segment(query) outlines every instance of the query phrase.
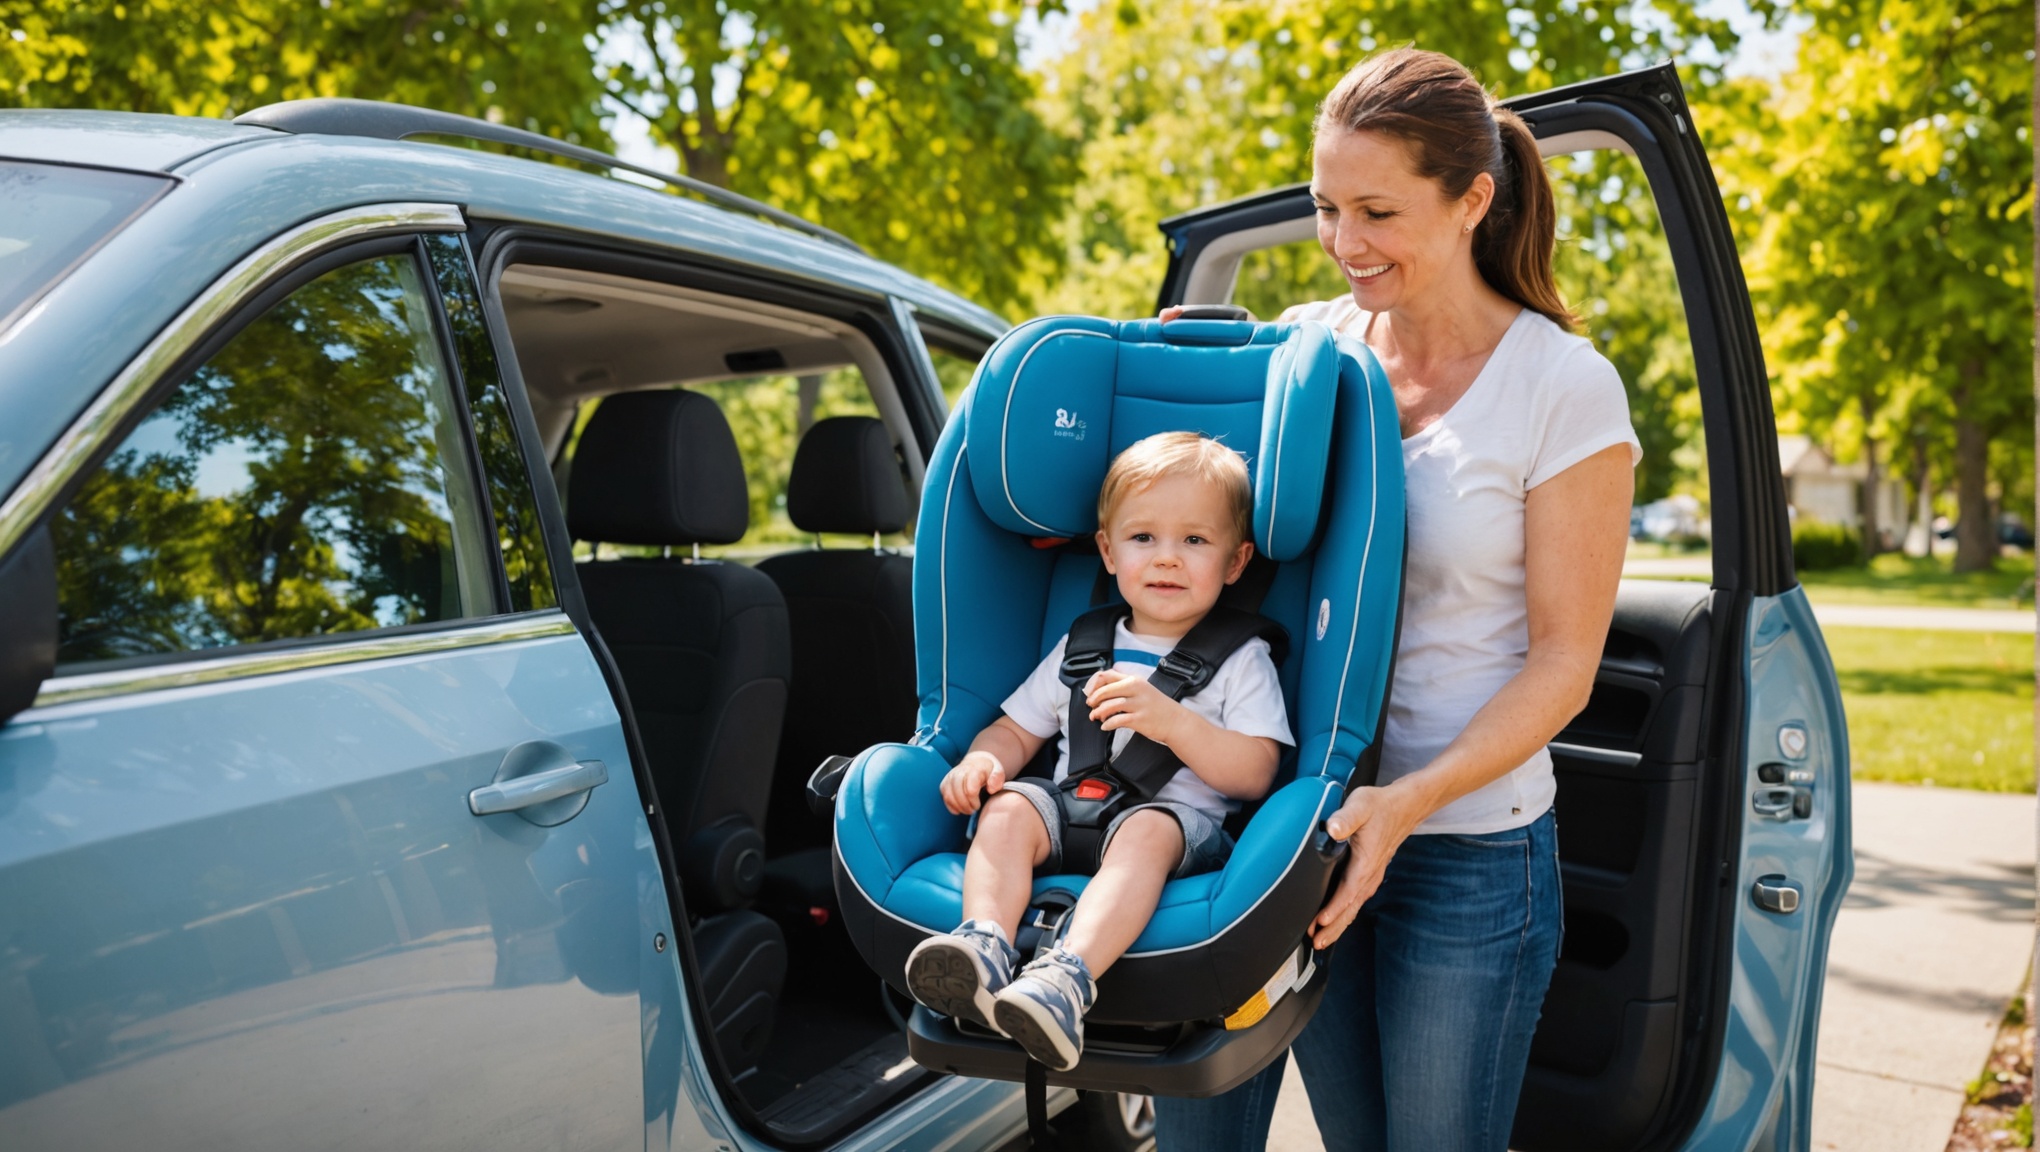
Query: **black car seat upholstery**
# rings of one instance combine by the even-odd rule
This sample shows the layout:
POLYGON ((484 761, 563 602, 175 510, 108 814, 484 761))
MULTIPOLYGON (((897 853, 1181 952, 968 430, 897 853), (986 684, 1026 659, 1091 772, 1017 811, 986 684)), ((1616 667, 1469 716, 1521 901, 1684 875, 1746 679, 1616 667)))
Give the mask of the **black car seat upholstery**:
MULTIPOLYGON (((666 556, 583 562, 577 568, 591 615, 621 673, 643 741, 660 808, 677 854, 714 1033, 733 1069, 749 1068, 762 1052, 786 969, 786 947, 778 926, 748 907, 763 880, 765 807, 787 695, 791 659, 786 606, 773 580, 742 564, 666 556)), ((748 529, 749 496, 742 461, 730 426, 713 400, 697 392, 662 390, 614 395, 604 400, 582 434, 572 467, 567 521, 577 541, 680 548, 737 542, 748 529)))
MULTIPOLYGON (((916 708, 911 557, 874 547, 813 549, 776 555, 758 564, 784 594, 791 622, 794 678, 773 784, 765 828, 774 859, 768 864, 767 893, 778 902, 799 907, 834 906, 828 852, 830 820, 809 810, 804 785, 826 756, 853 753, 878 742, 905 740, 914 732, 916 708)), ((800 439, 787 488, 788 518, 804 532, 874 536, 902 531, 912 513, 893 440, 880 420, 853 415, 820 420, 800 439)))

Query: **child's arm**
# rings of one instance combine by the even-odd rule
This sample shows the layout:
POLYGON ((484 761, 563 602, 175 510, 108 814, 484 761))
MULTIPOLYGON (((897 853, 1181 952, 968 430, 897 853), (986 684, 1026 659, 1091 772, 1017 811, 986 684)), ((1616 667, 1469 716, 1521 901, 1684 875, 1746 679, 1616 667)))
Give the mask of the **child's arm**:
POLYGON ((1108 733, 1126 727, 1170 748, 1204 782, 1230 799, 1255 799, 1265 794, 1273 782, 1280 758, 1280 745, 1270 737, 1250 735, 1220 727, 1169 698, 1142 677, 1109 670, 1096 674, 1087 688, 1086 700, 1092 707, 1091 715, 1108 733))
POLYGON ((1034 757, 1047 738, 1034 735, 1007 716, 1002 715, 974 739, 967 754, 943 779, 941 789, 945 804, 952 813, 963 815, 975 812, 980 807, 982 792, 996 793, 1034 757))

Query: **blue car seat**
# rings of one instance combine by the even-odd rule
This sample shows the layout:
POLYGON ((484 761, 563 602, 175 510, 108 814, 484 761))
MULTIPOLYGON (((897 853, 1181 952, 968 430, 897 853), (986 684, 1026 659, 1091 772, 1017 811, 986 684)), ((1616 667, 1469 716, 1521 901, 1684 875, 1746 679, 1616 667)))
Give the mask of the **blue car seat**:
MULTIPOLYGON (((1304 938, 1343 849, 1322 832, 1349 782, 1373 780, 1399 621, 1404 545, 1404 504, 1398 417, 1384 373, 1363 345, 1338 339, 1324 325, 1051 317, 1020 325, 995 344, 938 443, 922 493, 913 581, 919 713, 913 742, 872 746, 814 786, 822 797, 834 788, 834 878, 845 925, 864 959, 902 990, 907 954, 920 940, 959 924, 967 819, 947 812, 937 785, 1010 693, 1095 599, 1116 595, 1092 545, 1097 495, 1110 460, 1133 442, 1164 430, 1198 430, 1244 452, 1254 481, 1256 553, 1275 563, 1257 610, 1286 627, 1292 641, 1280 674, 1297 746, 1285 756, 1274 789, 1236 830, 1237 847, 1223 870, 1169 882, 1157 912, 1125 957, 1101 978, 1081 1063, 1046 1080, 1077 1087, 1185 1095, 1213 1094, 1246 1079, 1286 1047, 1322 995, 1322 962, 1304 938)), ((911 1052, 923 1066, 1016 1081, 1028 1071, 1019 1047, 920 1008, 910 1023, 911 1052)), ((1084 875, 1037 877, 1029 929, 1047 926, 1082 893, 1084 875)))

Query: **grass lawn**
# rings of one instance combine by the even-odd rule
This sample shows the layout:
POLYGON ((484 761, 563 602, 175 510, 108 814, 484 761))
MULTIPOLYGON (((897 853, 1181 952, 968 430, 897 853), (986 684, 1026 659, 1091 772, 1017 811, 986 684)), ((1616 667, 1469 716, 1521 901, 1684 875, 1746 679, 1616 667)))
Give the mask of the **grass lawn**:
MULTIPOLYGON (((1869 567, 1799 573, 1799 578, 1811 601, 1822 604, 1999 609, 2030 609, 2034 603, 2034 560, 2031 553, 2001 557, 1996 568, 1990 572, 1954 574, 1948 557, 1918 558, 1897 554, 1880 555, 1869 567)), ((1632 543, 1627 556, 1631 560, 1655 561, 1677 559, 1706 561, 1707 553, 1683 553, 1656 545, 1632 543)), ((1663 575, 1643 572, 1639 578, 1707 580, 1704 574, 1663 575)))
POLYGON ((1996 568, 1990 572, 1954 574, 1948 557, 1917 558, 1892 553, 1877 557, 1869 567, 1803 573, 1799 576, 1811 601, 1830 604, 1953 607, 2000 609, 2030 608, 2033 604, 2034 559, 2030 553, 2000 559, 1996 568))
POLYGON ((2030 635, 1858 628, 1823 628, 1838 673, 1851 740, 1853 778, 1999 791, 2034 790, 2034 638, 2030 635))

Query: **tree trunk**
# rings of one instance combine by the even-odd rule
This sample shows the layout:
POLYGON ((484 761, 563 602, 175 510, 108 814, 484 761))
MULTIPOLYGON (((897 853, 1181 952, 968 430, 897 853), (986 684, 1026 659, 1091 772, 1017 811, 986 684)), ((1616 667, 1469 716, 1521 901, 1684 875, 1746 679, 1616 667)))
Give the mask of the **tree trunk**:
POLYGON ((1962 381, 1955 390, 1956 465, 1955 469, 1958 516, 1954 570, 1959 573, 1993 569, 1998 551, 1996 527, 1991 518, 1987 486, 1988 464, 1988 434, 1982 422, 1967 413, 1971 412, 1972 385, 1983 369, 1979 362, 1969 361, 1961 367, 1962 381))
POLYGON ((1863 451, 1866 468, 1865 480, 1858 493, 1858 505, 1862 552, 1866 562, 1883 551, 1880 529, 1878 502, 1880 475, 1877 439, 1868 432, 1875 414, 1873 399, 1866 394, 1859 396, 1859 411, 1864 424, 1863 451))

